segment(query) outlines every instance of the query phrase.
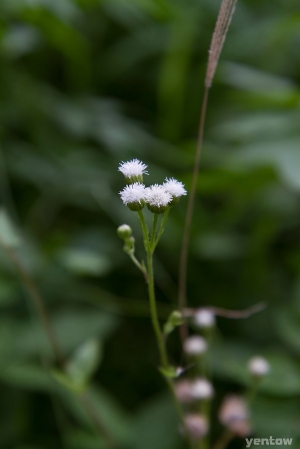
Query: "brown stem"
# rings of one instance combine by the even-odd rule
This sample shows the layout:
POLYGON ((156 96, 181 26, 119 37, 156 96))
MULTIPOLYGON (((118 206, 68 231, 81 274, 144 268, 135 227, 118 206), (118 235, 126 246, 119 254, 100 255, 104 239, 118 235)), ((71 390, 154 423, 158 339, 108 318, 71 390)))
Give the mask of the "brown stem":
POLYGON ((188 317, 194 316, 198 312, 205 309, 211 311, 215 315, 231 319, 245 319, 265 309, 267 305, 263 303, 259 303, 247 309, 243 310, 229 310, 222 308, 215 307, 193 308, 187 308, 183 310, 183 316, 188 317))
MULTIPOLYGON (((202 149, 203 137, 209 90, 209 86, 206 86, 204 91, 199 126, 197 145, 193 171, 192 182, 189 197, 185 220, 181 250, 179 268, 179 310, 183 310, 186 305, 186 294, 187 272, 187 263, 189 246, 191 225, 193 216, 194 205, 196 193, 197 182, 200 164, 202 149)), ((180 329, 181 339, 183 340, 186 338, 188 330, 186 325, 182 325, 180 329)))

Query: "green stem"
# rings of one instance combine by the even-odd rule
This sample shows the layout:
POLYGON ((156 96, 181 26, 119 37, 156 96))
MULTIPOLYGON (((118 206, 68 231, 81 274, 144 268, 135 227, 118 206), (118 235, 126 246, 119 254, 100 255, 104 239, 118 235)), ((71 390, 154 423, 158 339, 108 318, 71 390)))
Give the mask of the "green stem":
POLYGON ((156 337, 160 355, 162 365, 163 369, 168 367, 168 360, 166 351, 165 344, 162 333, 160 327, 158 318, 154 287, 153 266, 153 261, 152 252, 150 248, 147 255, 148 275, 148 290, 150 305, 151 318, 153 327, 156 337))
POLYGON ((153 254, 155 247, 155 237, 157 225, 158 218, 158 214, 154 213, 153 216, 153 222, 151 235, 150 246, 151 253, 153 254))
POLYGON ((132 252, 128 252, 129 257, 136 266, 143 274, 146 280, 147 282, 148 280, 148 274, 146 269, 145 268, 138 260, 132 252))
POLYGON ((161 222, 159 231, 156 239, 154 245, 154 249, 155 249, 164 231, 165 226, 170 210, 170 206, 165 212, 164 214, 161 222))
POLYGON ((143 236, 144 246, 147 253, 149 252, 149 241, 148 230, 142 210, 137 212, 140 222, 142 230, 143 236))
MULTIPOLYGON (((157 225, 158 214, 154 214, 151 235, 151 240, 149 241, 148 229, 142 211, 139 211, 138 214, 141 225, 144 241, 145 248, 147 255, 147 270, 148 278, 147 278, 150 307, 150 311, 152 324, 156 338, 159 351, 160 359, 162 368, 167 369, 169 365, 165 341, 159 322, 155 295, 153 265, 153 254, 155 247, 155 233, 157 225)), ((175 392, 173 380, 165 376, 166 381, 170 390, 178 416, 187 438, 188 440, 188 435, 185 429, 184 417, 182 409, 175 392)))

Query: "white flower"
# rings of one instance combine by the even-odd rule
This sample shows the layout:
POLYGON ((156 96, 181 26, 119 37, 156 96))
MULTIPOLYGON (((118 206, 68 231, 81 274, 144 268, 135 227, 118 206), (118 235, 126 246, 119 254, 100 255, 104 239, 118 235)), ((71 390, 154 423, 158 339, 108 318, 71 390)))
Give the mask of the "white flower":
POLYGON ((204 399, 208 399, 212 397, 214 392, 213 388, 211 384, 208 380, 204 379, 197 379, 192 383, 191 388, 191 396, 195 399, 199 400, 204 399))
POLYGON ((195 325, 200 328, 210 328, 214 326, 215 324, 215 317, 213 313, 210 310, 206 309, 201 309, 195 314, 194 321, 195 325))
POLYGON ((168 192, 174 198, 179 198, 182 196, 187 194, 187 192, 184 187, 183 183, 173 178, 166 178, 166 180, 163 185, 167 193, 168 192))
POLYGON ((258 357, 254 357, 249 361, 248 366, 249 370, 252 375, 262 377, 260 376, 265 376, 270 370, 270 366, 266 359, 262 357, 256 356, 258 357))
POLYGON ((145 189, 146 190, 145 199, 148 209, 152 212, 156 213, 160 213, 165 212, 168 207, 168 206, 172 199, 172 196, 167 192, 166 191, 163 185, 162 185, 155 184, 145 189))
POLYGON ((133 159, 133 160, 126 162, 122 162, 119 166, 118 170, 124 175, 127 181, 131 183, 138 182, 142 182, 143 180, 143 174, 148 174, 146 170, 147 166, 143 163, 137 159, 133 159))
POLYGON ((145 191, 146 190, 144 185, 136 182, 137 183, 130 184, 124 187, 124 189, 120 192, 119 193, 124 204, 128 206, 130 210, 136 211, 140 210, 144 207, 145 191))
POLYGON ((184 350, 186 354, 191 355, 200 355, 204 353, 207 349, 207 343, 205 339, 203 337, 199 336, 194 336, 187 338, 184 342, 184 350))

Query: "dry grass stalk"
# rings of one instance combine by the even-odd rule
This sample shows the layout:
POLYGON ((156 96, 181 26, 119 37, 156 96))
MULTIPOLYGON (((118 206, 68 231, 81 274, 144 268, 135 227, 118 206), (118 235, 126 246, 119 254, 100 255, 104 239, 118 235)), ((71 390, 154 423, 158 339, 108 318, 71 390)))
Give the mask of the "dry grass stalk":
POLYGON ((219 57, 223 47, 226 37, 234 12, 237 0, 223 0, 220 9, 218 17, 213 35, 209 52, 208 66, 207 69, 205 81, 205 85, 208 89, 211 85, 218 63, 219 57))
MULTIPOLYGON (((205 87, 200 117, 197 145, 192 180, 186 215, 184 228, 179 267, 179 308, 182 312, 186 305, 187 264, 190 236, 190 232, 193 214, 197 182, 200 163, 207 105, 208 99, 208 95, 213 79, 217 67, 220 54, 224 44, 225 40, 234 12, 237 0, 223 0, 220 9, 212 39, 209 54, 207 70, 205 80, 205 87)), ((187 326, 181 326, 181 335, 182 341, 187 337, 187 326)))

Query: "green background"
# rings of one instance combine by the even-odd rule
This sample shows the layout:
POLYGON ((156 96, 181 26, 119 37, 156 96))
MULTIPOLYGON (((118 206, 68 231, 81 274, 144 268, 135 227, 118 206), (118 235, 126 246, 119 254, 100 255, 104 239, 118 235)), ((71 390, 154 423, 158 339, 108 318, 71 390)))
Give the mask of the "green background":
MULTIPOLYGON (((157 370, 158 356, 149 317, 146 287, 143 278, 124 253, 115 229, 124 222, 133 226, 139 257, 144 257, 137 217, 122 205, 118 193, 125 184, 117 164, 135 157, 149 165, 147 183, 161 182, 169 175, 190 186, 208 50, 220 2, 211 0, 1 0, 0 11, 0 236, 5 243, 15 245, 18 255, 39 286, 65 353, 70 356, 84 343, 84 369, 94 376, 90 395, 96 408, 122 449, 179 449, 184 447, 176 431, 176 419, 163 379, 157 370)), ((300 447, 300 200, 300 18, 298 0, 239 0, 210 95, 201 168, 191 239, 188 278, 189 306, 211 305, 241 310, 262 301, 268 305, 264 311, 244 321, 218 319, 218 330, 212 355, 215 387, 213 439, 220 434, 216 408, 226 392, 241 392, 248 381, 246 362, 251 355, 262 354, 273 366, 252 406, 255 437, 294 437, 293 447, 300 447)), ((0 449, 96 449, 105 447, 75 399, 51 373, 52 354, 30 301, 4 251, 0 253, 0 449)), ((179 252, 187 200, 186 196, 172 212, 156 254, 155 267, 160 317, 165 318, 176 305, 179 252)), ((177 333, 169 339, 172 363, 183 364, 177 333)), ((244 447, 244 441, 236 441, 233 446, 244 447)))

